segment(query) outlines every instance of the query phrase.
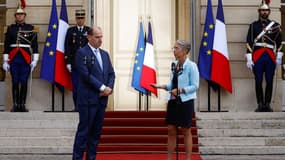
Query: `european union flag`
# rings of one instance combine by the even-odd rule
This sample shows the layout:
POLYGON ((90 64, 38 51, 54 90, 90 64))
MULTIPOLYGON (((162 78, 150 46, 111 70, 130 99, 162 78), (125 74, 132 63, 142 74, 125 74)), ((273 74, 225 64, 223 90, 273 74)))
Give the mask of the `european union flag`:
POLYGON ((212 5, 211 0, 208 0, 207 10, 206 15, 204 30, 203 35, 200 46, 199 52, 198 65, 200 76, 206 80, 210 81, 211 79, 211 70, 212 58, 212 54, 214 35, 214 20, 213 16, 212 5))
POLYGON ((46 39, 43 52, 42 63, 41 67, 40 78, 44 79, 52 83, 56 82, 54 80, 55 64, 57 40, 58 32, 58 18, 56 4, 56 0, 53 0, 52 3, 52 8, 51 12, 50 19, 47 36, 46 39))
POLYGON ((139 35, 137 46, 136 53, 134 61, 134 64, 132 78, 132 87, 141 92, 145 94, 148 92, 140 85, 142 71, 142 67, 144 59, 145 51, 145 39, 144 35, 143 26, 142 22, 140 22, 139 35))

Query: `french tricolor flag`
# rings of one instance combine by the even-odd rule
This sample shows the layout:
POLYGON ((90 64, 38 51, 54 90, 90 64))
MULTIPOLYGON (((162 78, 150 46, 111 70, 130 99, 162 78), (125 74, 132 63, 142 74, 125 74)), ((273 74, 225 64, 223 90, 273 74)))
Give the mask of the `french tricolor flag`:
POLYGON ((157 96, 157 88, 152 87, 151 84, 156 84, 156 71, 155 66, 154 49, 153 44, 152 31, 150 22, 149 21, 148 28, 148 35, 146 44, 145 55, 142 68, 141 79, 140 86, 151 92, 157 96))
POLYGON ((59 83, 60 84, 69 90, 72 91, 72 80, 71 75, 68 71, 66 67, 65 61, 64 50, 64 45, 65 41, 66 33, 69 27, 68 21, 66 4, 65 0, 62 0, 61 10, 59 24, 58 34, 57 41, 56 53, 55 72, 55 82, 59 83))
POLYGON ((231 93, 232 93, 232 87, 231 76, 229 58, 227 44, 226 29, 224 19, 224 15, 223 11, 222 0, 218 0, 218 5, 216 21, 214 36, 213 48, 212 57, 212 65, 211 76, 211 80, 217 83, 222 87, 231 93))

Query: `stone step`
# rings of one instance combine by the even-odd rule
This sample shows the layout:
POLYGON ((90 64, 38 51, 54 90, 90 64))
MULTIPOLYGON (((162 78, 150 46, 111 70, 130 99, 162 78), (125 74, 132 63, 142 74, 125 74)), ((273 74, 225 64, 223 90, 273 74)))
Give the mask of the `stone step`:
POLYGON ((17 155, 24 154, 51 154, 49 155, 56 154, 71 154, 72 152, 72 145, 66 146, 57 146, 53 145, 55 146, 0 146, 0 155, 3 154, 19 154, 17 155))
POLYGON ((0 120, 78 120, 78 113, 76 112, 49 112, 35 111, 32 111, 28 112, 0 112, 0 120))
POLYGON ((0 128, 21 128, 33 128, 37 129, 52 128, 54 129, 59 128, 57 129, 66 128, 76 128, 78 123, 77 120, 57 120, 49 119, 47 120, 0 120, 1 121, 0 126, 0 128))
POLYGON ((285 129, 285 119, 265 120, 257 120, 251 119, 253 120, 235 119, 231 120, 231 119, 226 120, 224 119, 220 120, 216 120, 205 119, 197 121, 197 127, 200 129, 205 129, 203 128, 212 129, 285 129))
POLYGON ((274 120, 281 119, 285 120, 285 112, 197 112, 196 115, 198 116, 196 116, 199 121, 199 119, 208 120, 235 120, 233 119, 242 120, 274 120))
POLYGON ((238 113, 222 112, 220 113, 197 113, 197 123, 200 147, 199 147, 201 154, 230 155, 236 154, 243 155, 255 155, 264 154, 268 155, 275 154, 285 154, 285 112, 261 113, 250 112, 246 113, 238 113))
POLYGON ((199 144, 202 146, 237 146, 241 145, 246 146, 284 146, 285 148, 285 137, 200 137, 199 140, 199 144))
MULTIPOLYGON (((243 146, 245 145, 237 146, 229 146, 225 145, 227 146, 200 146, 199 149, 201 154, 204 155, 212 155, 210 154, 217 155, 284 155, 285 151, 285 146, 243 146)), ((272 160, 270 159, 263 159, 266 160, 272 160)))
POLYGON ((76 132, 76 128, 72 128, 68 129, 64 128, 56 128, 58 129, 52 128, 39 128, 41 129, 35 128, 1 128, 0 131, 0 137, 11 137, 9 138, 16 137, 50 137, 69 136, 74 136, 75 132, 76 132))
POLYGON ((283 129, 199 129, 198 132, 199 137, 285 137, 285 130, 283 129))
POLYGON ((68 136, 70 137, 66 137, 62 136, 60 137, 0 137, 0 146, 39 146, 55 146, 53 145, 60 146, 71 146, 73 145, 74 137, 68 136))

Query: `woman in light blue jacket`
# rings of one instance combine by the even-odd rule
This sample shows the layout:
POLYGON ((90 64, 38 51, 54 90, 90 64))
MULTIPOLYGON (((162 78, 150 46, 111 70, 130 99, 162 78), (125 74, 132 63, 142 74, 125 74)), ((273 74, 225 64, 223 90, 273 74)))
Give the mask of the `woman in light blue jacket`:
POLYGON ((174 46, 173 51, 176 61, 172 62, 171 68, 172 72, 170 78, 170 83, 166 85, 153 84, 154 87, 167 90, 171 94, 167 106, 166 123, 168 126, 168 160, 172 160, 172 153, 174 152, 176 141, 177 128, 181 127, 184 137, 184 142, 186 154, 186 160, 190 160, 192 149, 192 136, 191 132, 192 118, 194 111, 194 99, 196 99, 196 93, 199 87, 199 74, 197 66, 194 62, 189 60, 188 56, 187 56, 191 48, 190 43, 184 40, 177 40, 174 46))

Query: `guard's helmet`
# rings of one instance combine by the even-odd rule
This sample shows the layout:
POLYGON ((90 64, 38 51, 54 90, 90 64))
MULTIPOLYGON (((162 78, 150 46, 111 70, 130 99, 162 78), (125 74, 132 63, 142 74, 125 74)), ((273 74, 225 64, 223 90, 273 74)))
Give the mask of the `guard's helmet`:
POLYGON ((269 4, 270 2, 270 0, 262 0, 260 5, 258 9, 259 10, 270 10, 269 4))
POLYGON ((26 13, 24 9, 26 6, 25 1, 22 1, 22 0, 18 2, 18 7, 14 15, 18 14, 22 14, 26 15, 26 13))
POLYGON ((78 9, 80 10, 76 10, 75 14, 76 18, 85 18, 85 10, 83 9, 78 9))
POLYGON ((25 13, 24 9, 20 8, 18 8, 15 13, 15 15, 18 14, 25 14, 26 16, 26 11, 25 13))

